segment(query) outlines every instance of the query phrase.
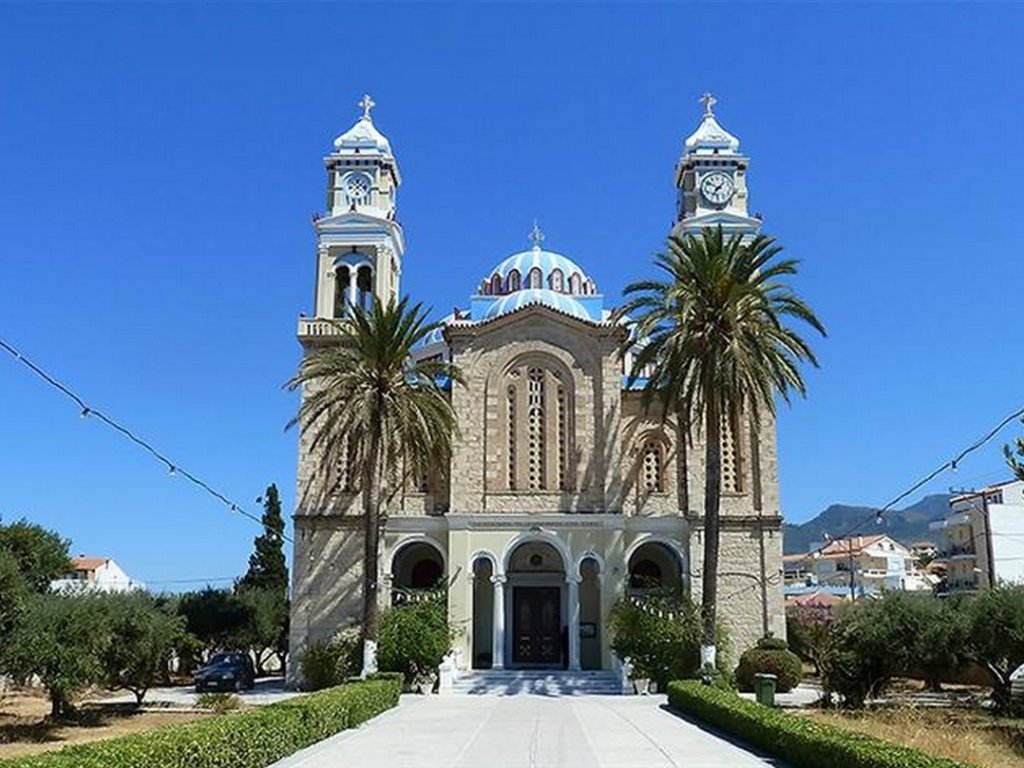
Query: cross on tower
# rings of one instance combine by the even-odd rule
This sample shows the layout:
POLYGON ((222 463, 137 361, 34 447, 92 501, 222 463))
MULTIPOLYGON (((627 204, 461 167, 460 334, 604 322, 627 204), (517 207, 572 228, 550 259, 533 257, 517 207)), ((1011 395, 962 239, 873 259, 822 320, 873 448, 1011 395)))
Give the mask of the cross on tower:
POLYGON ((713 105, 717 103, 717 99, 710 92, 706 92, 701 96, 700 100, 705 109, 705 116, 714 116, 712 109, 713 105))
POLYGON ((545 236, 539 227, 537 221, 535 220, 531 231, 527 237, 532 241, 534 248, 539 250, 542 242, 545 238, 545 236))
POLYGON ((363 119, 372 120, 370 113, 371 109, 376 105, 369 94, 364 94, 364 95, 358 105, 363 111, 363 119))

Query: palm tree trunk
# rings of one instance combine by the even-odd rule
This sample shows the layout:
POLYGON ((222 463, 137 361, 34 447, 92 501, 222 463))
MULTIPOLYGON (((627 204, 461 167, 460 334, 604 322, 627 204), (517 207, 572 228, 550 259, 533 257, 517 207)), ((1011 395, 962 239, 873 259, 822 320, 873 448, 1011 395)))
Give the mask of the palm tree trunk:
POLYGON ((377 672, 378 605, 379 531, 379 509, 381 493, 380 456, 381 430, 380 417, 373 418, 373 426, 369 438, 364 469, 364 530, 363 617, 362 631, 363 645, 363 664, 361 674, 364 678, 377 672))
POLYGON ((718 403, 713 396, 707 398, 705 433, 706 438, 705 453, 704 546, 702 577, 702 603, 701 607, 702 625, 701 664, 714 666, 716 659, 716 624, 720 522, 719 517, 721 493, 721 415, 718 403))

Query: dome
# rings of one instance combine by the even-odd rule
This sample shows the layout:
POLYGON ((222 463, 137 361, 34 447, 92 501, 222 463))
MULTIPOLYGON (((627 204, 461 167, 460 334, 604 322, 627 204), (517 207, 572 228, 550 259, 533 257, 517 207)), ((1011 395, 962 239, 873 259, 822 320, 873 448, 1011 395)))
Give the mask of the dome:
POLYGON ((593 322, 597 321, 588 312, 580 302, 566 294, 543 288, 529 288, 522 290, 516 291, 493 302, 485 311, 482 320, 490 320, 532 305, 542 305, 586 321, 593 322))
POLYGON ((684 151, 687 154, 693 153, 702 154, 716 154, 723 150, 729 153, 738 153, 740 140, 724 129, 718 122, 711 107, 718 101, 710 94, 705 94, 701 99, 705 106, 705 111, 701 123, 695 132, 686 139, 684 151))
POLYGON ((375 153, 388 156, 392 154, 390 144, 387 138, 376 129, 369 115, 365 115, 358 120, 354 126, 334 140, 334 146, 338 152, 358 152, 371 154, 375 153))
POLYGON ((582 268, 570 259, 560 254, 536 248, 514 254, 498 264, 481 283, 481 293, 489 295, 506 295, 524 289, 538 290, 543 289, 553 293, 580 295, 597 293, 596 286, 582 268))

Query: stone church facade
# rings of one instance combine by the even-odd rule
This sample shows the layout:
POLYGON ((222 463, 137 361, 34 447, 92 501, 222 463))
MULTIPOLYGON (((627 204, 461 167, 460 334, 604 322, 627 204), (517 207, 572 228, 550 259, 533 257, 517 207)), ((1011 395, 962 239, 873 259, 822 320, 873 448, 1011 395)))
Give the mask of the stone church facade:
MULTIPOLYGON (((530 247, 501 260, 474 286, 467 306, 452 313, 416 355, 449 359, 460 367, 467 382, 450 390, 460 429, 449 466, 409 479, 390 496, 382 538, 379 580, 382 607, 444 589, 454 630, 457 667, 611 669, 616 666, 605 621, 616 601, 655 587, 684 589, 700 601, 704 454, 701 434, 680 435, 673 420, 643 409, 637 385, 627 386, 630 356, 620 360, 619 350, 629 338, 628 326, 615 320, 596 284, 576 260, 543 247, 543 236, 535 226, 530 247)), ((344 317, 347 305, 397 297, 405 242, 396 214, 396 192, 402 180, 389 141, 374 125, 366 96, 361 119, 334 142, 334 151, 325 158, 328 180, 326 214, 314 223, 317 237, 315 312, 299 321, 298 339, 307 351, 332 342, 335 328, 330 319, 344 317)), ((785 636, 781 570, 782 541, 774 422, 763 418, 758 430, 746 417, 724 426, 722 523, 719 594, 721 615, 729 625, 733 658, 767 632, 785 636)), ((327 470, 300 438, 291 620, 291 653, 359 622, 363 540, 359 493, 344 467, 327 470), (325 498, 308 490, 325 481, 334 491, 325 498)), ((747 158, 739 152, 739 141, 720 126, 708 96, 698 129, 686 141, 674 174, 679 198, 676 234, 719 225, 730 232, 757 233, 761 221, 747 214, 747 158)))

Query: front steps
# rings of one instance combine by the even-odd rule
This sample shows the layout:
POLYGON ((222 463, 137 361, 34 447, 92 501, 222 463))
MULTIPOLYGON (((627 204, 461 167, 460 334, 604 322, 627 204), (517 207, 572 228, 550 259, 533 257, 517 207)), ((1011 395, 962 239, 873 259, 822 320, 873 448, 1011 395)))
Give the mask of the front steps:
POLYGON ((552 696, 593 695, 617 695, 622 693, 620 679, 617 673, 609 671, 521 670, 472 670, 461 673, 453 683, 453 694, 502 695, 530 694, 552 696))

